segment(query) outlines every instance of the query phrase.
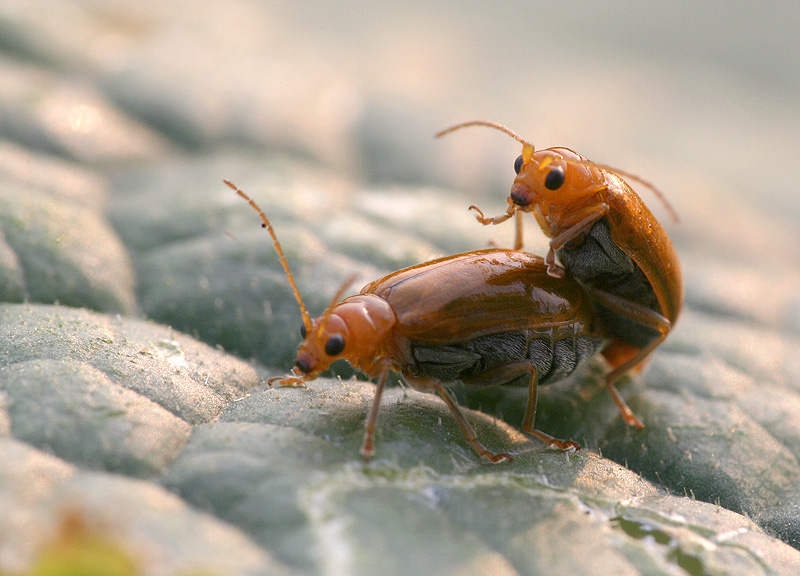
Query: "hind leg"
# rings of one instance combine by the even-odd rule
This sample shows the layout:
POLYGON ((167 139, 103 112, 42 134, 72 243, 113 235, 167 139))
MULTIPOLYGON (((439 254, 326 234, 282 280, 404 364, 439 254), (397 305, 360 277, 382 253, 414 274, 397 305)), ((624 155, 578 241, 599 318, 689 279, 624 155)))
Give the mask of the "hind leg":
POLYGON ((532 361, 526 360, 502 365, 486 371, 471 378, 463 379, 465 384, 474 386, 478 385, 483 386, 507 383, 525 374, 530 374, 528 403, 527 404, 522 426, 523 432, 532 435, 546 444, 550 447, 566 451, 575 451, 580 449, 579 443, 558 439, 534 428, 538 396, 538 379, 535 366, 532 361))
POLYGON ((647 358, 665 339, 671 328, 671 322, 662 315, 648 308, 597 289, 586 288, 594 300, 618 315, 658 331, 659 335, 643 348, 634 347, 620 340, 614 340, 601 352, 613 369, 605 377, 605 384, 619 410, 624 421, 629 425, 641 429, 645 426, 633 413, 614 385, 615 381, 628 372, 635 369, 640 369, 647 358))

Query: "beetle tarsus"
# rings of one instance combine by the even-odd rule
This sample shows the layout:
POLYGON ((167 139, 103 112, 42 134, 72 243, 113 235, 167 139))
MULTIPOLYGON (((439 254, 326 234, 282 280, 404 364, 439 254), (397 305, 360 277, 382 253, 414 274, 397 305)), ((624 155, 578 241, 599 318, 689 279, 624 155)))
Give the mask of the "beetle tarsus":
POLYGON ((273 388, 277 387, 282 388, 305 388, 307 387, 305 383, 306 379, 302 376, 290 375, 272 378, 267 381, 268 387, 273 388))
POLYGON ((510 462, 514 460, 509 454, 505 453, 493 453, 486 450, 482 455, 493 464, 497 464, 505 462, 510 462))
POLYGON ((469 206, 468 211, 475 211, 476 213, 475 217, 478 222, 484 225, 488 225, 490 223, 481 210, 474 204, 469 206))
POLYGON ((622 418, 625 423, 631 426, 633 426, 640 430, 644 428, 644 424, 636 416, 627 404, 624 399, 616 388, 612 383, 607 383, 606 386, 619 410, 622 418))
POLYGON ((577 443, 572 441, 558 439, 538 430, 530 428, 526 429, 523 425, 523 431, 533 436, 543 442, 549 447, 566 452, 573 453, 580 450, 581 446, 577 443))
POLYGON ((468 210, 474 210, 477 214, 475 215, 477 221, 483 225, 494 225, 499 224, 507 220, 512 217, 513 213, 509 214, 503 214, 499 216, 493 217, 486 217, 482 211, 475 205, 471 205, 468 210))
POLYGON ((363 458, 365 463, 369 462, 374 454, 374 450, 373 439, 372 434, 365 434, 364 441, 359 451, 363 458))

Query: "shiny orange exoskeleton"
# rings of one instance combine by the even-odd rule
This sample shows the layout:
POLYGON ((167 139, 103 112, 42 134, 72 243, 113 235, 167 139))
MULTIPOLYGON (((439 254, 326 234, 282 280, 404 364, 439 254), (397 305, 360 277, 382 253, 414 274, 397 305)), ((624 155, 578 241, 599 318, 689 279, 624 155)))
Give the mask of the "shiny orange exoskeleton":
POLYGON ((521 212, 531 212, 547 237, 551 239, 547 257, 548 273, 557 277, 565 272, 554 263, 557 254, 565 270, 582 285, 593 300, 595 311, 615 341, 602 352, 613 368, 605 380, 627 423, 640 428, 644 426, 633 414, 613 387, 614 381, 627 372, 641 365, 664 339, 675 324, 681 310, 683 298, 682 276, 677 254, 665 231, 639 197, 622 178, 632 179, 650 188, 659 196, 675 219, 675 214, 656 188, 638 177, 606 165, 595 163, 567 148, 560 147, 539 150, 507 127, 488 121, 473 121, 456 125, 440 132, 439 136, 467 126, 487 126, 504 132, 522 144, 523 148, 513 167, 517 175, 509 193, 507 212, 497 217, 485 217, 477 207, 471 206, 482 225, 497 224, 517 216, 515 249, 522 248, 521 212))
POLYGON ((313 320, 308 314, 270 222, 255 202, 229 182, 225 182, 258 211, 271 236, 303 316, 302 337, 292 374, 272 381, 282 386, 299 386, 318 377, 335 360, 342 358, 377 381, 375 397, 367 419, 361 454, 368 460, 373 454, 373 438, 381 395, 391 369, 398 372, 414 388, 439 394, 455 418, 466 440, 482 456, 495 463, 512 459, 508 454, 494 453, 484 447, 444 385, 456 381, 477 387, 517 383, 528 385, 529 393, 522 429, 552 447, 568 451, 580 448, 575 442, 557 439, 534 428, 538 385, 562 380, 609 342, 592 312, 591 301, 578 283, 571 279, 550 276, 543 258, 520 251, 487 249, 451 256, 403 269, 366 285, 359 294, 339 301, 343 288, 322 316, 313 320))

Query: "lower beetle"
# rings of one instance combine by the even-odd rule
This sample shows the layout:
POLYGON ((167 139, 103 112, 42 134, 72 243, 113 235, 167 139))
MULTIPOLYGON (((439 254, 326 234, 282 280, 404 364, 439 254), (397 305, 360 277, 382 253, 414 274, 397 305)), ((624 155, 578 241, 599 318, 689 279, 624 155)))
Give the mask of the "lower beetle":
POLYGON ((575 280, 549 276, 544 258, 520 251, 488 249, 451 256, 403 269, 366 285, 359 294, 339 301, 343 288, 323 315, 312 320, 306 309, 271 224, 257 204, 231 182, 224 182, 261 214, 262 226, 268 229, 303 315, 302 337, 292 374, 269 381, 282 386, 299 386, 318 377, 335 360, 342 358, 377 381, 376 392, 366 423, 361 453, 366 461, 374 454, 373 439, 381 396, 390 370, 398 371, 414 389, 438 393, 454 416, 466 440, 479 454, 494 463, 512 460, 508 454, 491 452, 478 441, 475 432, 443 385, 457 381, 476 387, 518 383, 530 387, 522 430, 556 449, 573 451, 580 448, 576 442, 557 439, 534 428, 538 385, 563 380, 608 343, 602 328, 596 324, 588 296, 575 280))

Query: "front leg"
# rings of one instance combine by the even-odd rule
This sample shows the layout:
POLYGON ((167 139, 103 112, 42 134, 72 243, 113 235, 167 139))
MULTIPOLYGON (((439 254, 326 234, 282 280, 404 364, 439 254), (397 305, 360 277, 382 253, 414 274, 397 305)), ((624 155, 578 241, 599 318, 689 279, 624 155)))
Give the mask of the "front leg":
POLYGON ((293 373, 285 376, 272 378, 267 381, 267 383, 270 388, 277 387, 300 388, 307 388, 305 383, 314 378, 309 378, 305 375, 298 375, 293 373))
POLYGON ((594 224, 608 213, 610 207, 605 202, 595 206, 591 206, 576 212, 572 214, 569 221, 563 223, 565 227, 562 231, 551 239, 548 253, 546 257, 547 268, 547 272, 551 277, 564 278, 564 270, 558 267, 555 263, 555 251, 561 248, 565 245, 590 229, 594 224))
POLYGON ((499 224, 506 221, 514 215, 514 212, 510 207, 508 212, 504 214, 494 217, 486 217, 482 211, 475 205, 470 205, 468 210, 472 210, 476 212, 476 220, 484 225, 494 225, 499 224))
POLYGON ((376 427, 381 398, 390 369, 388 365, 384 365, 381 369, 371 407, 368 417, 365 422, 365 427, 364 436, 360 452, 366 463, 374 454, 374 431, 376 427))
POLYGON ((476 211, 476 220, 484 225, 496 225, 504 222, 516 215, 515 226, 515 235, 514 250, 520 250, 523 245, 523 236, 522 219, 516 204, 510 203, 506 213, 495 217, 486 217, 480 209, 475 205, 471 205, 468 209, 476 211))

